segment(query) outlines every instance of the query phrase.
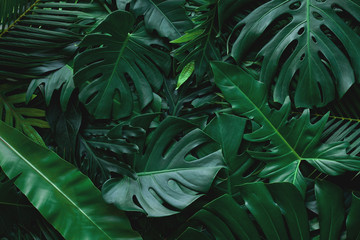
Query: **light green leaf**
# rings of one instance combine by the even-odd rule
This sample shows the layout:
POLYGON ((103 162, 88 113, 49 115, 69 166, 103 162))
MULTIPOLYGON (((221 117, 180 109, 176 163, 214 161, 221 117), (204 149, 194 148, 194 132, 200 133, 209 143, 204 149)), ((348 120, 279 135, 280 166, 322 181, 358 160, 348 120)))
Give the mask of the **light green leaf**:
POLYGON ((176 90, 180 88, 179 87, 187 81, 192 74, 194 70, 195 66, 195 62, 193 61, 189 63, 184 67, 179 76, 178 79, 176 90))

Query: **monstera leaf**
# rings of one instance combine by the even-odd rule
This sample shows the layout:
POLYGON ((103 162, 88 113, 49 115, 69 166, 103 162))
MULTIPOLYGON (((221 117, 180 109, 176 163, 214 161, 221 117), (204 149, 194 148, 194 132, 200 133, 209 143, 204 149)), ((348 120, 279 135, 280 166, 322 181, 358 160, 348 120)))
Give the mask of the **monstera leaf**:
POLYGON ((360 38, 339 14, 349 14, 354 20, 360 21, 360 5, 359 1, 343 0, 329 0, 325 1, 311 0, 272 0, 262 5, 254 10, 237 25, 242 28, 233 46, 231 54, 238 61, 243 60, 246 53, 254 42, 261 41, 262 34, 274 24, 279 24, 280 28, 270 40, 257 53, 258 58, 262 58, 261 81, 268 85, 275 84, 273 95, 274 100, 283 103, 290 92, 291 85, 295 84, 294 102, 297 107, 323 106, 335 98, 336 93, 341 97, 360 76, 360 38), (282 20, 287 21, 286 24, 280 24, 282 20))
POLYGON ((358 209, 360 200, 357 196, 353 195, 349 214, 345 215, 343 192, 339 187, 329 182, 319 181, 315 185, 315 206, 319 210, 318 220, 320 232, 310 231, 310 220, 308 212, 302 199, 299 191, 292 185, 288 183, 281 183, 265 184, 260 182, 245 184, 240 186, 241 197, 244 203, 243 206, 228 194, 224 195, 207 204, 190 218, 187 228, 178 239, 182 240, 203 239, 212 239, 207 237, 209 234, 216 239, 280 239, 340 239, 340 235, 344 232, 348 233, 346 239, 357 239, 359 232, 359 228, 355 225, 359 223, 359 213, 358 209), (344 223, 346 217, 346 227, 344 223), (310 236, 315 236, 315 238, 310 238, 310 236))
POLYGON ((63 111, 65 111, 71 96, 75 88, 73 80, 73 69, 68 65, 66 65, 60 69, 52 74, 51 74, 45 78, 35 79, 30 83, 27 91, 26 98, 27 102, 30 100, 36 89, 40 86, 44 85, 44 95, 47 106, 49 106, 52 97, 55 90, 61 90, 60 100, 61 106, 63 111))
POLYGON ((121 179, 110 179, 103 186, 102 190, 104 199, 109 203, 114 203, 118 208, 129 211, 138 211, 143 212, 152 217, 168 216, 179 212, 208 191, 216 174, 222 167, 222 158, 221 153, 218 149, 208 148, 205 146, 212 141, 205 133, 189 122, 176 117, 167 117, 160 125, 152 135, 150 140, 147 145, 144 154, 135 160, 134 167, 137 175, 133 178, 125 176, 121 179), (178 137, 185 131, 186 135, 177 141, 178 137), (203 147, 207 150, 199 150, 203 147))
POLYGON ((145 26, 148 31, 157 31, 161 37, 166 37, 172 40, 180 37, 182 33, 191 28, 193 25, 189 18, 187 16, 184 9, 183 9, 185 2, 184 0, 136 0, 133 5, 132 10, 138 15, 144 14, 145 26))
POLYGON ((130 13, 122 11, 117 11, 112 13, 90 34, 85 37, 79 47, 86 47, 85 51, 81 52, 75 59, 74 68, 75 74, 74 78, 76 86, 80 87, 79 100, 83 102, 90 113, 98 119, 118 119, 124 117, 129 116, 132 111, 133 105, 133 98, 130 86, 134 85, 138 96, 141 108, 146 106, 153 100, 153 91, 159 90, 162 85, 164 74, 168 72, 170 64, 170 56, 164 51, 158 48, 164 48, 160 40, 155 39, 148 35, 142 26, 137 31, 130 33, 134 23, 134 18, 130 13))
POLYGON ((215 82, 222 92, 226 100, 231 103, 234 112, 248 117, 260 125, 260 127, 251 133, 244 136, 247 140, 254 142, 261 142, 270 141, 270 145, 264 148, 265 151, 249 151, 250 155, 255 158, 263 161, 267 164, 258 176, 268 178, 272 181, 280 182, 284 181, 294 183, 304 195, 306 186, 305 180, 300 167, 302 162, 306 161, 318 170, 329 175, 338 175, 348 171, 360 171, 360 158, 348 155, 346 151, 349 143, 343 142, 335 142, 324 144, 320 144, 321 135, 327 120, 328 114, 314 124, 310 122, 310 115, 309 110, 305 110, 300 118, 293 118, 288 121, 290 109, 290 103, 288 98, 280 110, 271 109, 267 102, 267 90, 265 84, 255 80, 250 75, 240 68, 226 63, 215 63, 212 65, 215 77, 215 82))

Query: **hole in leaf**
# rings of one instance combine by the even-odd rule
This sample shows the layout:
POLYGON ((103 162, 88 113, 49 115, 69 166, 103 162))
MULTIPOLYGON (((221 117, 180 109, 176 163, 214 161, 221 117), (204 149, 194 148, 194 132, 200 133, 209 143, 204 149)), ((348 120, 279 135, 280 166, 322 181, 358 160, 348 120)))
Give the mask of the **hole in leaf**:
POLYGON ((305 30, 304 31, 304 27, 303 27, 299 29, 298 34, 298 35, 302 35, 303 34, 305 30))
POLYGON ((305 57, 305 53, 301 55, 300 60, 301 61, 303 61, 305 57))
POLYGON ((313 42, 316 43, 317 43, 317 41, 315 37, 313 36, 311 37, 313 42))
POLYGON ((289 58, 296 48, 298 44, 298 40, 295 40, 291 42, 286 48, 282 54, 282 55, 280 59, 279 64, 280 66, 286 62, 288 58, 289 58))
POLYGON ((95 75, 92 79, 92 80, 96 80, 102 77, 103 75, 103 73, 99 73, 95 75))
POLYGON ((313 15, 315 19, 319 20, 323 20, 323 18, 319 13, 314 11, 313 13, 312 11, 312 15, 313 15))
POLYGON ((298 1, 293 3, 288 7, 292 10, 295 10, 299 8, 300 8, 301 4, 301 3, 302 2, 298 1))
POLYGON ((326 0, 315 0, 318 2, 326 2, 326 0))
POLYGON ((95 92, 89 96, 86 100, 85 105, 89 104, 92 100, 94 100, 96 96, 98 93, 98 91, 95 92))
POLYGON ((322 103, 324 99, 323 98, 323 91, 321 86, 319 82, 317 82, 318 88, 320 93, 321 101, 322 103))

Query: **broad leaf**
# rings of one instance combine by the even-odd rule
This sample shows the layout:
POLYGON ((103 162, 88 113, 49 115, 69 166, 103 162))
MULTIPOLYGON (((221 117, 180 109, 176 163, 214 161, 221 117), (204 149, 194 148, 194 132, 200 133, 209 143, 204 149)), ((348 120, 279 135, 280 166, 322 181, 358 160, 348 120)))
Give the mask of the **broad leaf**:
POLYGON ((169 55, 164 51, 160 50, 155 46, 162 46, 161 41, 148 35, 142 26, 137 31, 130 33, 134 23, 134 18, 130 13, 122 11, 117 11, 112 13, 90 34, 85 37, 79 46, 86 47, 86 50, 80 53, 75 59, 74 68, 75 74, 74 78, 76 86, 80 87, 79 99, 86 107, 89 112, 97 119, 117 119, 129 116, 133 108, 133 97, 129 84, 135 85, 136 92, 139 98, 140 106, 142 109, 150 103, 153 99, 153 90, 158 91, 162 85, 164 77, 163 73, 167 73, 170 66, 170 60, 169 55), (118 25, 119 22, 123 24, 118 25))
POLYGON ((65 111, 71 96, 75 88, 73 80, 73 70, 68 64, 61 68, 61 69, 50 75, 45 78, 38 79, 34 79, 29 85, 27 92, 26 98, 27 102, 30 100, 36 89, 40 86, 44 85, 44 90, 45 102, 48 107, 52 97, 55 90, 60 90, 61 88, 61 92, 60 101, 62 110, 65 111))
POLYGON ((204 153, 199 152, 195 155, 197 149, 203 147, 212 142, 210 138, 203 132, 191 123, 179 118, 171 117, 167 117, 160 125, 152 135, 146 147, 144 154, 135 160, 134 167, 137 175, 133 178, 125 176, 121 179, 110 179, 103 186, 102 190, 104 198, 107 202, 115 204, 118 208, 129 211, 141 211, 152 217, 157 217, 171 215, 179 212, 208 191, 215 176, 222 166, 222 159, 221 152, 216 149, 211 148, 204 153), (180 140, 176 141, 178 135, 184 132, 188 132, 180 140))
POLYGON ((309 225, 313 223, 309 211, 305 206, 306 200, 303 200, 299 191, 292 184, 286 183, 280 183, 266 184, 259 182, 240 185, 241 197, 244 202, 237 201, 229 195, 225 194, 207 204, 187 221, 187 229, 179 239, 205 239, 210 236, 216 239, 291 239, 340 239, 340 235, 346 233, 346 239, 357 239, 359 232, 357 223, 359 214, 358 215, 359 199, 354 195, 346 221, 347 222, 346 229, 344 223, 345 217, 343 193, 341 189, 332 183, 323 181, 317 181, 315 185, 315 191, 307 197, 314 198, 314 203, 319 210, 317 217, 320 221, 320 231, 311 229, 309 225), (189 238, 180 238, 184 235, 189 238))
POLYGON ((189 221, 189 226, 194 227, 201 224, 206 228, 204 229, 217 239, 282 239, 310 239, 309 232, 309 228, 305 205, 298 190, 292 185, 288 183, 277 183, 265 185, 263 182, 245 184, 240 186, 241 196, 244 201, 244 205, 239 204, 234 198, 226 194, 205 205, 202 209, 191 217, 189 221), (288 228, 291 238, 289 238, 286 228, 288 228))
POLYGON ((0 121, 0 166, 9 178, 18 177, 15 182, 16 186, 26 195, 29 200, 52 225, 67 239, 139 239, 137 234, 132 230, 125 214, 104 203, 101 197, 101 193, 91 182, 91 181, 70 164, 60 158, 54 153, 47 149, 35 143, 16 130, 0 121))
POLYGON ((79 157, 81 161, 79 165, 80 169, 96 183, 101 186, 104 182, 110 178, 110 173, 116 173, 128 176, 132 176, 133 172, 130 168, 129 163, 123 162, 123 154, 135 154, 138 150, 138 146, 123 139, 119 138, 114 138, 112 139, 107 136, 109 130, 104 127, 88 126, 86 128, 82 129, 79 135, 78 151, 79 157))
POLYGON ((273 25, 278 24, 279 28, 271 39, 265 39, 265 44, 257 53, 257 58, 262 58, 261 81, 269 85, 275 85, 273 96, 275 101, 283 103, 290 92, 291 85, 295 84, 294 102, 297 107, 323 106, 335 99, 336 95, 342 97, 360 75, 360 37, 339 15, 343 13, 358 21, 360 20, 360 5, 359 1, 343 0, 329 0, 325 1, 313 0, 301 0, 295 1, 273 0, 259 6, 238 24, 241 31, 233 46, 231 54, 238 61, 243 60, 252 45, 264 40, 263 33, 273 25), (281 23, 282 19, 285 23, 281 23))
POLYGON ((150 32, 156 30, 161 37, 166 37, 172 40, 180 37, 182 33, 191 28, 192 28, 193 24, 187 16, 184 9, 183 9, 185 2, 184 0, 136 0, 133 5, 132 10, 138 15, 144 15, 145 27, 150 32))
POLYGON ((226 179, 217 186, 224 190, 229 194, 238 194, 237 185, 252 181, 257 177, 252 175, 261 165, 250 157, 247 153, 238 154, 243 137, 243 134, 245 129, 246 119, 234 115, 226 114, 218 114, 206 127, 204 131, 216 141, 221 146, 225 164, 227 168, 225 170, 227 174, 226 179))
MULTIPOLYGON (((33 140, 38 143, 44 145, 44 141, 38 133, 33 127, 48 128, 49 124, 43 119, 45 116, 45 111, 41 109, 34 108, 28 107, 24 104, 26 100, 26 93, 21 93, 22 89, 23 85, 18 85, 2 84, 0 87, 0 119, 7 123, 7 124, 16 128, 21 131, 33 140)), ((33 99, 37 95, 33 95, 29 98, 33 99)))
POLYGON ((271 109, 267 102, 266 85, 254 79, 242 69, 232 65, 224 63, 215 63, 212 65, 215 77, 215 82, 222 92, 226 100, 231 103, 233 110, 238 114, 246 116, 260 125, 259 129, 255 129, 252 133, 245 135, 245 139, 254 142, 261 142, 270 141, 270 145, 264 148, 265 151, 249 151, 250 155, 255 158, 263 161, 267 164, 259 176, 269 178, 273 182, 285 181, 295 184, 301 191, 304 195, 306 186, 305 182, 305 178, 302 173, 300 166, 303 160, 307 162, 323 173, 331 175, 339 175, 347 171, 360 171, 360 158, 347 155, 346 150, 349 144, 342 142, 338 142, 323 144, 319 142, 324 126, 327 120, 327 115, 314 124, 310 122, 309 110, 305 110, 300 118, 293 118, 288 121, 290 109, 290 103, 288 99, 280 110, 271 109))
POLYGON ((343 193, 341 188, 335 185, 328 182, 322 181, 317 181, 315 188, 315 192, 318 205, 319 213, 320 235, 320 240, 335 240, 339 239, 345 217, 345 211, 343 201, 343 193))

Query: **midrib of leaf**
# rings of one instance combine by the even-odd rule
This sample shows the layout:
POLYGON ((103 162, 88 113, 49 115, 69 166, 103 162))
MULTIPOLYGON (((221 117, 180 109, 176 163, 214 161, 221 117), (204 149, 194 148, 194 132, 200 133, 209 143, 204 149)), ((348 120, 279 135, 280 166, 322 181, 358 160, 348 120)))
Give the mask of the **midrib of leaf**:
MULTIPOLYGON (((34 131, 35 131, 31 126, 31 125, 26 123, 25 119, 22 115, 17 113, 13 105, 9 103, 6 101, 6 97, 4 96, 0 93, 0 102, 3 102, 5 109, 5 111, 10 111, 12 115, 13 117, 14 115, 15 120, 20 123, 21 126, 29 131, 29 132, 34 131)), ((38 143, 43 143, 43 139, 39 138, 38 136, 34 135, 36 138, 38 143)))
MULTIPOLYGON (((137 173, 136 172, 137 176, 144 176, 158 174, 166 173, 170 172, 174 172, 190 170, 198 170, 196 169, 202 170, 205 168, 203 167, 197 167, 193 168, 178 168, 168 169, 156 171, 141 172, 137 173)), ((219 168, 219 166, 216 166, 212 167, 206 167, 207 169, 212 168, 219 168)))
POLYGON ((6 29, 1 33, 0 34, 0 38, 6 33, 13 27, 30 11, 41 1, 39 0, 38 0, 35 2, 22 14, 6 29))
MULTIPOLYGON (((290 151, 292 154, 292 155, 297 159, 293 161, 299 161, 295 170, 294 177, 292 183, 295 183, 296 181, 296 176, 297 176, 302 159, 289 143, 286 140, 278 130, 264 114, 261 110, 237 85, 233 83, 240 92, 257 112, 260 113, 260 114, 262 118, 268 126, 270 126, 273 131, 280 139, 290 151)), ((226 77, 228 75, 223 72, 223 73, 226 77)), ((230 78, 228 78, 231 82, 230 78)))
POLYGON ((307 33, 307 50, 308 66, 310 79, 312 79, 311 74, 311 63, 310 44, 311 40, 310 39, 310 6, 310 0, 306 0, 306 15, 307 33))
POLYGON ((152 0, 147 0, 164 16, 164 17, 171 25, 175 31, 179 34, 177 35, 181 36, 181 34, 170 20, 158 7, 152 0))
POLYGON ((4 138, 0 136, 0 140, 19 157, 32 169, 37 173, 47 182, 54 188, 69 202, 77 209, 96 227, 106 236, 110 239, 112 239, 107 233, 103 231, 101 227, 96 224, 78 205, 74 202, 60 189, 49 179, 48 179, 46 175, 45 175, 40 171, 33 165, 21 154, 8 143, 7 142, 4 138))
POLYGON ((117 71, 117 67, 122 57, 123 53, 127 46, 128 40, 129 42, 130 34, 128 33, 123 44, 120 49, 116 62, 114 63, 114 67, 112 72, 109 78, 108 84, 106 86, 103 92, 104 93, 106 93, 107 90, 111 84, 109 84, 113 81, 113 77, 114 75, 117 71))

